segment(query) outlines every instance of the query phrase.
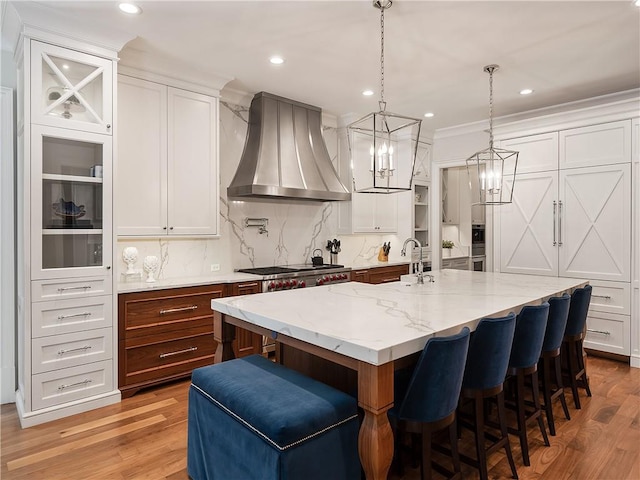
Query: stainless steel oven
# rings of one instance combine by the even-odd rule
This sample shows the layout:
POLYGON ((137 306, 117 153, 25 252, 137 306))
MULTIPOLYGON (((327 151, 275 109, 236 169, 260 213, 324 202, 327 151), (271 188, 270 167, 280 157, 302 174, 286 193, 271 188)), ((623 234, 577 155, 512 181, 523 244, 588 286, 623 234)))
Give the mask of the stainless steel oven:
POLYGON ((485 247, 485 224, 472 224, 472 245, 471 252, 472 256, 482 256, 486 254, 485 247))

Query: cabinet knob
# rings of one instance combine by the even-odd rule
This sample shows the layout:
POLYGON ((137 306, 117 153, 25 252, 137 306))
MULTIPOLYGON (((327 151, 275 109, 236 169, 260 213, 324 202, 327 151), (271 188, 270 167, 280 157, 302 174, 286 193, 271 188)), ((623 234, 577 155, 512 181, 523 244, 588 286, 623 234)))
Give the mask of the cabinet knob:
POLYGON ((108 264, 106 267, 107 270, 110 270, 111 268, 110 264, 109 266, 108 264))
POLYGON ((171 225, 170 230, 173 230, 175 228, 172 226, 171 225))
POLYGON ((167 230, 167 227, 165 226, 164 225, 163 230, 167 230))
POLYGON ((111 124, 107 124, 106 127, 108 129, 112 128, 111 127, 111 124))

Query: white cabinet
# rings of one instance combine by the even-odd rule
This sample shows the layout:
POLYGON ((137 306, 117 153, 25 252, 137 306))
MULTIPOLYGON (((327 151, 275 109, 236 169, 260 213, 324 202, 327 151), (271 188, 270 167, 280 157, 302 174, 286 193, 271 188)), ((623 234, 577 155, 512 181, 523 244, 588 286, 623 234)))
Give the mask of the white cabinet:
POLYGON ((457 168, 447 168, 442 171, 442 223, 455 225, 459 224, 460 220, 460 174, 461 170, 457 168))
POLYGON ((110 276, 112 244, 111 198, 112 194, 112 141, 110 136, 46 126, 32 125, 31 132, 31 279, 58 278, 103 275, 110 276))
POLYGON ((413 175, 414 181, 420 181, 424 182, 430 180, 431 156, 431 145, 422 141, 418 141, 417 144, 416 156, 413 175))
POLYGON ((114 335, 112 254, 113 248, 113 136, 112 132, 113 92, 116 58, 115 52, 105 52, 105 57, 84 53, 30 39, 26 34, 18 63, 21 98, 19 119, 25 123, 19 131, 18 222, 19 307, 18 334, 18 391, 16 397, 21 423, 24 427, 120 401, 120 394, 116 387, 113 351, 116 340, 114 335))
POLYGON ((105 134, 112 134, 112 100, 113 64, 111 60, 40 42, 31 41, 31 84, 30 89, 31 123, 105 134))
MULTIPOLYGON (((631 279, 631 120, 626 120, 512 139, 501 142, 501 146, 520 152, 512 204, 504 205, 497 209, 499 230, 499 265, 502 272, 585 278, 595 286, 587 325, 586 347, 622 354, 629 355, 630 296, 628 292, 631 279)), ((506 187, 513 188, 513 178, 507 178, 506 187)))
POLYGON ((350 233, 393 233, 397 231, 397 223, 398 205, 397 194, 379 194, 353 193, 351 202, 352 212, 352 229, 350 233))
POLYGON ((131 77, 120 75, 118 81, 119 96, 118 105, 119 131, 117 184, 117 234, 124 236, 151 236, 174 235, 179 236, 217 235, 219 226, 218 114, 218 102, 217 98, 131 77))

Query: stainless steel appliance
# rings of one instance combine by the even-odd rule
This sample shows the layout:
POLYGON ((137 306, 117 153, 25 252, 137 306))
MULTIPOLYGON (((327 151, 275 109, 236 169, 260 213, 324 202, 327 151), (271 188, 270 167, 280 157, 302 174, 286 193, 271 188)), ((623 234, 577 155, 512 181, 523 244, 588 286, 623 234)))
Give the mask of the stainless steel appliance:
POLYGON ((305 264, 301 265, 296 265, 250 268, 236 270, 239 272, 248 273, 262 276, 262 291, 267 292, 312 287, 331 284, 349 282, 351 277, 350 273, 351 269, 340 265, 325 264, 321 265, 312 265, 305 264))
POLYGON ((485 225, 481 224, 472 224, 472 241, 471 256, 485 256, 485 225))
POLYGON ((471 259, 471 270, 474 271, 485 271, 485 261, 486 257, 483 255, 479 256, 472 256, 471 259))

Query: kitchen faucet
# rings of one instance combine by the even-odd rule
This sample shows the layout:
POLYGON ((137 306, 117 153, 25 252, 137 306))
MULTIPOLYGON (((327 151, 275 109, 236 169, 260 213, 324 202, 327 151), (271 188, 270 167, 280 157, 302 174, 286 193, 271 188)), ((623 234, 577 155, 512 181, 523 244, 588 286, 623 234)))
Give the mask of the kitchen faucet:
POLYGON ((407 238, 404 243, 401 252, 401 256, 406 256, 406 247, 409 242, 413 242, 419 248, 420 252, 420 259, 418 265, 418 269, 417 284, 424 284, 423 265, 423 259, 422 255, 423 255, 422 245, 420 241, 414 238, 407 238))

